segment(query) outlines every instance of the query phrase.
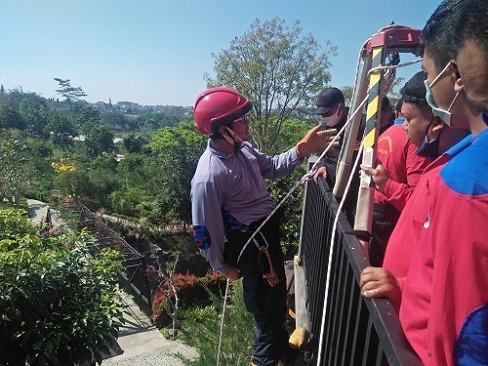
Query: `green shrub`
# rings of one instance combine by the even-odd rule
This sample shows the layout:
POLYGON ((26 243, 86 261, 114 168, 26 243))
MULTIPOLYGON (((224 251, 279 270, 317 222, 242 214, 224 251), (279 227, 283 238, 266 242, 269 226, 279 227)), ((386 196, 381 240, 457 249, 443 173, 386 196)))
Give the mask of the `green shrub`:
MULTIPOLYGON (((221 366, 248 366, 251 362, 252 347, 255 328, 254 318, 246 309, 243 299, 242 281, 236 281, 230 283, 230 297, 225 313, 223 333, 219 362, 221 366)), ((222 297, 217 296, 210 292, 215 304, 204 307, 196 307, 185 310, 180 327, 180 333, 183 340, 190 345, 197 348, 199 355, 198 359, 188 359, 182 358, 187 366, 201 366, 216 365, 219 341, 221 317, 223 302, 222 297)))
MULTIPOLYGON (((216 273, 208 274, 204 277, 198 277, 193 274, 186 274, 176 273, 171 276, 179 301, 179 308, 183 310, 195 307, 202 307, 211 304, 216 295, 222 295, 225 289, 225 277, 216 273)), ((173 291, 169 285, 168 281, 164 279, 161 272, 156 270, 153 266, 149 266, 145 273, 151 281, 158 281, 159 285, 154 290, 152 296, 152 311, 151 322, 158 328, 162 328, 170 324, 172 321, 166 310, 169 305, 167 296, 174 297, 173 291)))
POLYGON ((111 250, 107 250, 95 255, 89 254, 88 245, 96 243, 96 239, 85 231, 78 233, 53 236, 46 233, 41 236, 37 235, 21 210, 0 210, 0 310, 0 324, 1 364, 10 365, 72 365, 92 360, 93 356, 101 363, 101 351, 107 348, 123 321, 121 292, 118 287, 118 271, 122 268, 120 254, 111 250))

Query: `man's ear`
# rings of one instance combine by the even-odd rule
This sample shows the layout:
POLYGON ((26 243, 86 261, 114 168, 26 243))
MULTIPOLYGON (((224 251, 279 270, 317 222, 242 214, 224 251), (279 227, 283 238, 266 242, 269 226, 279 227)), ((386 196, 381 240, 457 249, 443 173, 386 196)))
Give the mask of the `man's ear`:
POLYGON ((434 116, 433 125, 432 123, 431 131, 434 133, 440 132, 444 127, 444 123, 443 122, 438 116, 434 116))
POLYGON ((464 82, 459 72, 457 64, 455 60, 451 60, 451 66, 453 70, 451 76, 453 78, 454 82, 454 88, 455 92, 460 93, 458 92, 464 91, 464 82))

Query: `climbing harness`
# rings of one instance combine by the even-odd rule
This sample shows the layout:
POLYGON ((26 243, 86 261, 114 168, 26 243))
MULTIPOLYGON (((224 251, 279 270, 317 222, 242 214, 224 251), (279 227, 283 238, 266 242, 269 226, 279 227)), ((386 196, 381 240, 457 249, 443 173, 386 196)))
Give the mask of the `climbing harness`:
POLYGON ((277 285, 279 281, 278 277, 274 269, 268 249, 269 245, 264 234, 261 232, 259 232, 262 238, 266 245, 262 245, 253 237, 253 241, 259 252, 258 259, 258 264, 263 274, 263 278, 267 281, 271 288, 277 285))
MULTIPOLYGON (((366 166, 373 166, 376 158, 375 144, 377 140, 378 130, 376 126, 381 106, 381 96, 386 95, 393 79, 397 68, 406 66, 422 61, 418 59, 400 65, 396 53, 407 52, 420 56, 420 30, 394 25, 382 29, 371 38, 364 43, 361 49, 352 102, 350 115, 344 125, 305 175, 292 186, 290 190, 274 209, 259 225, 244 245, 237 259, 237 263, 252 240, 264 258, 261 258, 264 277, 270 286, 276 286, 278 280, 270 259, 267 244, 261 246, 255 238, 259 234, 265 239, 261 231, 268 221, 284 204, 291 196, 299 186, 312 179, 318 168, 319 164, 340 136, 348 129, 346 136, 349 140, 343 143, 338 164, 338 177, 349 177, 346 184, 337 180, 334 189, 334 195, 341 198, 338 211, 334 221, 328 263, 326 288, 322 318, 322 325, 319 343, 319 358, 317 364, 321 364, 320 358, 322 351, 325 323, 327 312, 327 301, 335 236, 339 215, 343 206, 359 161, 362 155, 362 164, 366 166), (351 166, 352 152, 359 127, 363 108, 367 101, 366 125, 359 149, 362 153, 357 154, 354 164, 351 166), (382 65, 387 57, 390 57, 390 65, 382 65), (352 174, 349 174, 351 168, 354 167, 352 174), (369 78, 369 85, 364 82, 369 78)), ((366 210, 357 210, 355 222, 355 232, 363 231, 371 235, 373 189, 371 185, 371 177, 362 171, 357 207, 366 207, 366 210)), ((225 310, 230 280, 227 279, 224 307, 222 314, 220 335, 217 362, 218 366, 223 330, 225 310)))

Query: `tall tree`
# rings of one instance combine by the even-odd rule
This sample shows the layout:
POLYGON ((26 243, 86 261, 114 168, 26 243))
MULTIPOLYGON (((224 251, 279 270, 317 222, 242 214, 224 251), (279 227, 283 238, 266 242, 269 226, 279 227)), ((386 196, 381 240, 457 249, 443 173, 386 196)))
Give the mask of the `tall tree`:
POLYGON ((68 102, 74 102, 83 97, 88 95, 83 91, 81 87, 75 87, 71 86, 70 81, 69 79, 54 78, 54 80, 58 82, 60 88, 56 90, 57 93, 62 95, 68 102))
POLYGON ((272 153, 284 121, 294 112, 302 112, 309 111, 311 102, 320 89, 327 85, 331 78, 330 74, 327 70, 330 65, 329 58, 335 54, 335 49, 328 40, 323 44, 319 44, 312 35, 302 36, 302 29, 297 21, 291 29, 279 17, 262 22, 256 19, 245 34, 232 40, 229 48, 217 55, 211 54, 214 59, 214 70, 216 75, 213 80, 209 75, 205 76, 208 86, 228 85, 235 88, 251 99, 254 107, 254 114, 251 118, 252 140, 261 151, 272 153))

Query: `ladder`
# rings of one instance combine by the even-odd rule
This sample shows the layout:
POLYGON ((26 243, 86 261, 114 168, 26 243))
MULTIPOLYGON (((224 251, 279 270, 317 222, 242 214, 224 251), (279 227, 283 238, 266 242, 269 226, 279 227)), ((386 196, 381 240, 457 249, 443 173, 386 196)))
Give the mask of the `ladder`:
MULTIPOLYGON (((350 114, 358 108, 363 100, 368 96, 364 133, 364 143, 362 151, 362 164, 366 166, 376 166, 376 146, 378 138, 379 124, 381 117, 381 105, 383 97, 387 92, 395 75, 395 68, 389 68, 388 62, 398 63, 400 53, 407 53, 421 57, 423 50, 420 36, 421 30, 399 25, 391 25, 381 29, 363 44, 360 50, 350 110, 350 114)), ((339 199, 343 196, 346 184, 350 173, 352 160, 356 143, 356 139, 363 117, 361 113, 357 113, 345 132, 345 139, 340 152, 337 167, 337 179, 332 193, 339 199)), ((368 174, 361 172, 354 228, 356 235, 361 239, 368 240, 371 236, 374 189, 371 178, 368 174)))

